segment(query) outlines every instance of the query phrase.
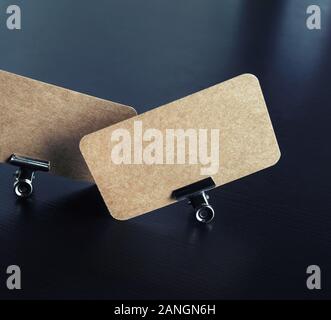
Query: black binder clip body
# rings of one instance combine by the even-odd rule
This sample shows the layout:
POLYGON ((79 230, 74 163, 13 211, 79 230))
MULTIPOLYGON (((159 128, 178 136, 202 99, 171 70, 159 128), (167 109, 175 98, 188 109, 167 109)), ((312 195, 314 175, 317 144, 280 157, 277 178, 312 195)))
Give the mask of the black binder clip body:
POLYGON ((33 181, 35 177, 35 171, 41 171, 48 172, 50 169, 50 162, 48 161, 32 159, 27 157, 24 157, 12 154, 8 161, 9 164, 19 167, 15 174, 15 178, 13 188, 14 186, 14 191, 17 196, 21 198, 27 198, 31 196, 33 192, 33 181))
POLYGON ((213 207, 209 203, 209 197, 205 192, 214 189, 216 185, 212 178, 210 177, 205 179, 173 191, 172 197, 178 201, 184 200, 188 200, 193 207, 195 211, 197 220, 203 223, 208 223, 213 220, 215 213, 213 207))

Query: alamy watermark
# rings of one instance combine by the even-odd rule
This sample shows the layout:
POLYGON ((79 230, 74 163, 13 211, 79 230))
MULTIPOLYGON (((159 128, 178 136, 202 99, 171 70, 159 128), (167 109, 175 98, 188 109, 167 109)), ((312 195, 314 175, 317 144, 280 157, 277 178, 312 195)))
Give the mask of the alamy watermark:
MULTIPOLYGON (((320 290, 322 289, 321 280, 321 268, 317 265, 309 265, 306 269, 306 275, 308 275, 306 279, 306 285, 307 289, 312 290, 320 290)), ((21 268, 17 265, 11 265, 6 268, 7 279, 6 282, 6 286, 8 290, 21 290, 22 288, 21 277, 21 268)))
POLYGON ((201 165, 200 172, 201 175, 212 175, 217 173, 219 169, 220 153, 220 129, 177 129, 166 129, 162 131, 158 129, 152 128, 144 129, 142 121, 134 121, 133 130, 133 134, 129 130, 120 128, 113 131, 110 138, 111 160, 114 164, 119 165, 125 164, 129 165, 133 164, 162 165, 167 164, 171 165, 178 164, 201 165))
POLYGON ((306 281, 306 285, 309 290, 320 290, 321 288, 321 270, 319 266, 317 265, 311 265, 307 267, 306 273, 309 274, 309 275, 306 281))
POLYGON ((8 276, 6 283, 7 289, 10 290, 18 290, 22 289, 21 282, 21 270, 19 266, 15 265, 11 265, 7 267, 6 272, 8 276))
MULTIPOLYGON (((21 22, 22 18, 21 8, 17 5, 13 4, 14 5, 9 5, 6 10, 6 12, 8 16, 6 22, 6 26, 8 30, 21 30, 22 28, 21 22)), ((306 27, 310 30, 321 30, 322 26, 321 25, 321 9, 319 5, 312 4, 307 7, 306 12, 308 16, 306 20, 306 27)))
POLYGON ((17 5, 9 5, 6 9, 7 18, 6 19, 6 26, 8 30, 21 30, 22 28, 22 23, 21 25, 22 17, 21 8, 17 5))
POLYGON ((309 30, 321 30, 321 11, 320 6, 316 5, 310 5, 309 7, 308 5, 306 12, 308 16, 306 21, 306 25, 309 30))

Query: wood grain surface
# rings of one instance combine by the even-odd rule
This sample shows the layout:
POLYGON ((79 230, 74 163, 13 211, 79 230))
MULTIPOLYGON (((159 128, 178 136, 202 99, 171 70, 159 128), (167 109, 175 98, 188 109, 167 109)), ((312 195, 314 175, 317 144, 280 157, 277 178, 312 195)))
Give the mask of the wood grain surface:
MULTIPOLYGON (((5 299, 321 299, 331 299, 331 159, 330 136, 331 110, 330 72, 331 68, 330 0, 319 0, 312 2, 322 7, 322 30, 308 30, 305 23, 307 6, 313 3, 309 0, 263 0, 101 1, 95 7, 90 1, 46 0, 20 1, 24 18, 22 31, 9 31, 0 25, 0 68, 36 79, 136 107, 139 114, 245 73, 254 73, 259 79, 283 156, 277 165, 210 191, 210 200, 216 212, 215 221, 207 227, 196 223, 192 209, 183 201, 125 222, 115 220, 110 215, 97 188, 89 184, 43 173, 36 174, 34 198, 22 203, 15 198, 12 188, 14 167, 0 164, 0 298, 5 299), (22 290, 10 291, 6 288, 6 268, 13 264, 20 265, 22 272, 22 290), (307 266, 318 264, 322 271, 322 290, 307 290, 307 266)), ((217 312, 217 317, 224 315, 221 307, 217 312)))

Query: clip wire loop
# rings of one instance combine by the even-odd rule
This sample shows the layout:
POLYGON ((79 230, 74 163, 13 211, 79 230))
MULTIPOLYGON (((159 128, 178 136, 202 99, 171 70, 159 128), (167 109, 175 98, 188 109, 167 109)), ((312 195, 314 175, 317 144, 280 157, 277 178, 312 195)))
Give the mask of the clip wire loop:
POLYGON ((8 160, 8 163, 14 166, 19 167, 15 174, 15 178, 13 186, 14 187, 14 191, 17 196, 21 198, 27 198, 31 196, 33 192, 33 181, 35 178, 35 171, 41 171, 46 172, 50 171, 50 162, 43 160, 39 160, 21 156, 15 155, 17 154, 12 154, 8 160))
POLYGON ((184 200, 188 200, 193 207, 195 211, 196 215, 196 219, 200 222, 204 223, 208 223, 212 221, 215 215, 214 209, 209 203, 209 197, 206 192, 216 187, 214 180, 210 177, 199 181, 189 185, 183 187, 173 191, 171 196, 178 201, 184 200))

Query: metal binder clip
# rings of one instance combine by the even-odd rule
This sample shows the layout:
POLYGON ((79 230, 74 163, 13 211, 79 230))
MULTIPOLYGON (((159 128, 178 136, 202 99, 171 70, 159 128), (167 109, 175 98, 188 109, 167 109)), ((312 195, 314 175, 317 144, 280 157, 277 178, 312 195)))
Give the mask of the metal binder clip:
POLYGON ((209 197, 206 193, 206 191, 213 189, 216 185, 212 178, 210 177, 205 179, 173 191, 172 197, 178 201, 187 199, 193 207, 195 211, 197 220, 203 223, 208 223, 213 220, 215 213, 213 207, 208 203, 209 197))
POLYGON ((14 191, 17 196, 21 198, 28 198, 33 192, 33 181, 35 177, 35 171, 41 171, 48 172, 50 169, 50 161, 38 160, 20 156, 12 154, 8 161, 9 164, 19 167, 15 174, 14 187, 14 191))

